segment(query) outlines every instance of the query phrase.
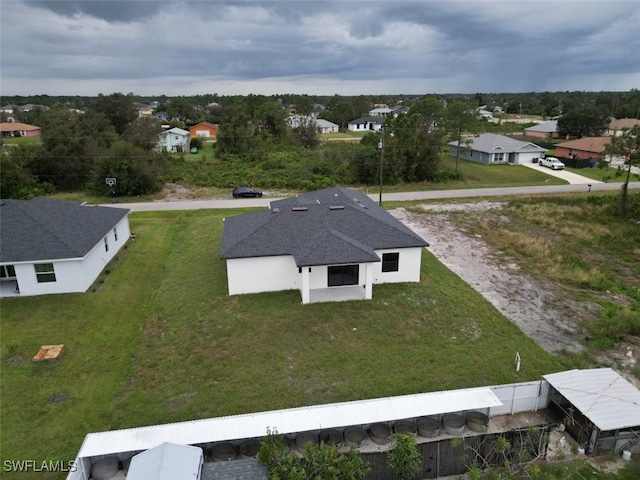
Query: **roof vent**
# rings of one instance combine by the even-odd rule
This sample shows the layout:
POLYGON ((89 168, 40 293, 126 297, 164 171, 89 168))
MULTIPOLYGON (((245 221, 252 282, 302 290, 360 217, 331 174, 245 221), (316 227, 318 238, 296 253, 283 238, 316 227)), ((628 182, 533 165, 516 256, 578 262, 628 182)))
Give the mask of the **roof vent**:
POLYGON ((344 210, 345 207, 341 205, 337 205, 335 206, 330 206, 329 209, 332 210, 344 210))
POLYGON ((292 211, 296 212, 299 211, 306 211, 309 209, 306 207, 292 207, 292 211))
POLYGON ((280 211, 279 208, 276 207, 272 209, 272 213, 274 213, 274 214, 279 212, 280 211))

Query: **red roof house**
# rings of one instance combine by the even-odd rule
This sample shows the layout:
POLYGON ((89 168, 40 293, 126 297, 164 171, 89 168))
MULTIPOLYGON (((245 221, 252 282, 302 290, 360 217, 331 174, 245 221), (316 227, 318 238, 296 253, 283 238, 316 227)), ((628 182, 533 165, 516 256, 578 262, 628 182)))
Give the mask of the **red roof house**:
POLYGON ((18 122, 4 122, 0 124, 0 133, 2 137, 33 137, 40 136, 41 132, 41 127, 36 126, 18 122))

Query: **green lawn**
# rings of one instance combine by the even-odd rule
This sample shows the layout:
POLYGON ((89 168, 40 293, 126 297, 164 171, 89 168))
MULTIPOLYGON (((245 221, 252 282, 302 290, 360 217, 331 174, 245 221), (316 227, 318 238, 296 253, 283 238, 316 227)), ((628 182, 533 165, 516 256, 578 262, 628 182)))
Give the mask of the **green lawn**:
POLYGON ((2 459, 73 459, 88 432, 330 402, 531 380, 569 366, 540 349, 478 294, 425 250, 420 284, 376 285, 372 301, 302 305, 298 291, 228 297, 226 293, 226 268, 218 258, 223 218, 243 211, 197 211, 132 213, 132 229, 137 235, 90 293, 2 299, 2 370, 1 385, 2 459), (65 343, 65 356, 56 364, 35 364, 29 361, 41 344, 65 343), (522 370, 516 374, 513 362, 516 351, 523 357, 522 370), (53 403, 55 397, 67 400, 53 403))

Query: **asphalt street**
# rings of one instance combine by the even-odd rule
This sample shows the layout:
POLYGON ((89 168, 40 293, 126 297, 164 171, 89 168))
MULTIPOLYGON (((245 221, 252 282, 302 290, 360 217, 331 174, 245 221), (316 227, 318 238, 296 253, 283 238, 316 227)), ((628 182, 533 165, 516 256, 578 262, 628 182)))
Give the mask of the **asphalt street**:
MULTIPOLYGON (((559 193, 578 192, 619 191, 622 185, 621 183, 608 183, 595 182, 586 184, 582 183, 565 185, 549 185, 521 187, 510 187, 469 189, 384 193, 381 201, 401 201, 488 197, 515 195, 538 195, 559 193)), ((194 210, 199 209, 221 209, 251 207, 268 207, 270 201, 279 199, 284 197, 261 197, 263 198, 190 200, 172 201, 163 201, 132 203, 103 204, 106 206, 130 209, 132 211, 194 210)), ((630 182, 629 189, 640 189, 640 182, 630 182)), ((370 198, 377 202, 379 198, 379 194, 369 194, 370 198)))

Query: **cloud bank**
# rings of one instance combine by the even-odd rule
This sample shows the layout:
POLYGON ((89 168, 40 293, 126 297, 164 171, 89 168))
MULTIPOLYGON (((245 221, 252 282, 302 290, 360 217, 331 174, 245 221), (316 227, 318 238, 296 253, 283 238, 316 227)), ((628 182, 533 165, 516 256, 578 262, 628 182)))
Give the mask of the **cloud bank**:
POLYGON ((457 1, 232 1, 32 1, 2 0, 0 63, 3 95, 90 95, 132 92, 141 95, 250 94, 304 93, 314 95, 398 94, 601 90, 624 91, 640 87, 640 63, 636 57, 640 47, 640 2, 567 0, 534 2, 479 0, 457 1))

